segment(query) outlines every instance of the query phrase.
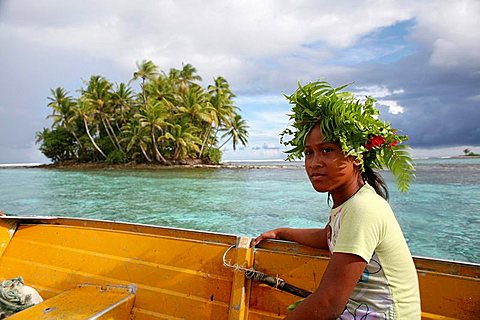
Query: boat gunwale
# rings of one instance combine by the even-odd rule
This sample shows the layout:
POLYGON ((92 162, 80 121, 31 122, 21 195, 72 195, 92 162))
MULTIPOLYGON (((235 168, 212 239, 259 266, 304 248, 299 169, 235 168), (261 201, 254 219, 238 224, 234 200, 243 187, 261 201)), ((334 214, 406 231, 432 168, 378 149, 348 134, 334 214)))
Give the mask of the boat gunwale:
POLYGON ((218 243, 228 245, 235 244, 238 237, 237 235, 217 232, 204 231, 191 229, 152 225, 148 224, 135 223, 120 221, 70 217, 48 216, 0 216, 0 220, 14 221, 21 225, 52 225, 91 228, 113 231, 120 231, 159 236, 168 236, 172 237, 182 235, 181 237, 207 242, 218 243), (205 238, 205 236, 211 236, 220 241, 214 241, 210 238, 205 238))
MULTIPOLYGON (((22 225, 30 224, 59 225, 91 228, 147 234, 159 236, 177 236, 183 234, 181 238, 189 238, 195 240, 232 245, 236 243, 239 235, 217 232, 181 228, 120 221, 72 217, 48 216, 0 216, 0 220, 15 221, 22 225), (205 236, 213 236, 218 242, 212 241, 211 237, 206 240, 205 236)), ((329 254, 328 250, 307 247, 293 242, 281 240, 266 240, 258 245, 253 247, 254 251, 261 250, 297 255, 298 254, 321 258, 324 257, 328 258, 329 254)), ((442 269, 452 265, 462 267, 478 269, 479 270, 470 277, 480 278, 480 263, 453 260, 420 256, 412 256, 418 271, 431 271, 436 272, 437 270, 425 266, 426 263, 433 263, 442 269)), ((449 272, 441 272, 449 274, 449 272)))

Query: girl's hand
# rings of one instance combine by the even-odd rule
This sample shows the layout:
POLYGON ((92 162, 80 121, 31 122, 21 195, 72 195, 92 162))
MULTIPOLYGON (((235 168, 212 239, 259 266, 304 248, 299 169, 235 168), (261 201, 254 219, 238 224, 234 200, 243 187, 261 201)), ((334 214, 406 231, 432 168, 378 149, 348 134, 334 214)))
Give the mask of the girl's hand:
POLYGON ((255 238, 254 242, 254 246, 266 239, 280 239, 279 234, 280 229, 274 229, 263 233, 256 238, 255 238))
POLYGON ((321 229, 316 228, 310 229, 281 228, 277 228, 263 233, 256 238, 253 243, 254 246, 258 244, 262 241, 266 239, 273 239, 290 241, 299 243, 300 244, 316 248, 324 249, 328 249, 327 237, 327 233, 325 228, 321 229))

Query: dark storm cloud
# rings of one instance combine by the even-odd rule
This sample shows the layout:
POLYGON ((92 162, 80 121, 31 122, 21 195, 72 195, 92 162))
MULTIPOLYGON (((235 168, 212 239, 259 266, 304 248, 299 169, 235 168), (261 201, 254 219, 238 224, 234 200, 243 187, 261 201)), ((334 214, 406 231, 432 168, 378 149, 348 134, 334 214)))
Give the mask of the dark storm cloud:
POLYGON ((460 145, 480 145, 480 100, 478 96, 480 92, 480 67, 476 64, 440 67, 429 64, 428 57, 430 52, 418 52, 413 56, 389 66, 369 65, 359 69, 356 73, 357 82, 363 85, 376 84, 380 82, 388 87, 397 89, 401 88, 403 92, 393 96, 404 109, 403 113, 394 115, 387 112, 386 108, 382 108, 382 118, 387 120, 410 136, 410 144, 414 147, 446 147, 460 145))

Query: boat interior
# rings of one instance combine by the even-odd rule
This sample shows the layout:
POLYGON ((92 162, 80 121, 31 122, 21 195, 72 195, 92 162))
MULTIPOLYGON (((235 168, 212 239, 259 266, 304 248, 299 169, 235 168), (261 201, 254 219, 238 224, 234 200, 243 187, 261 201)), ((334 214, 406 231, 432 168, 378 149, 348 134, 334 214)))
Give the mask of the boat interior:
MULTIPOLYGON (((59 217, 0 217, 0 280, 21 276, 26 284, 37 290, 45 301, 12 315, 12 319, 250 319, 281 319, 288 314, 287 307, 301 298, 246 277, 243 271, 251 268, 279 278, 299 288, 314 292, 328 263, 328 252, 282 241, 265 241, 255 247, 251 246, 251 238, 231 235, 135 224, 59 217)), ((477 319, 480 308, 480 265, 422 258, 415 258, 421 292, 422 319, 477 319)))

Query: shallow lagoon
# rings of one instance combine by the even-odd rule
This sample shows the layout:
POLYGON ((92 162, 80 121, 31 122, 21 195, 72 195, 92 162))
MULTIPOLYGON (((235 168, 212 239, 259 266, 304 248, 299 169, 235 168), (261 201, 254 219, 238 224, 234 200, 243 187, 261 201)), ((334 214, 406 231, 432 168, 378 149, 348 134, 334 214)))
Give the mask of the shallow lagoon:
MULTIPOLYGON (((326 195, 317 193, 312 189, 300 163, 279 167, 274 166, 282 163, 257 163, 263 165, 273 165, 266 168, 190 168, 151 170, 63 170, 28 168, 0 168, 0 208, 9 214, 28 215, 66 216, 125 221, 166 226, 254 236, 265 230, 280 226, 303 227, 323 227, 327 221, 329 209, 326 200, 326 195)), ((401 194, 397 192, 389 174, 385 174, 391 193, 391 204, 401 225, 413 255, 480 263, 480 159, 430 159, 418 161, 416 179, 409 193, 401 194)))

